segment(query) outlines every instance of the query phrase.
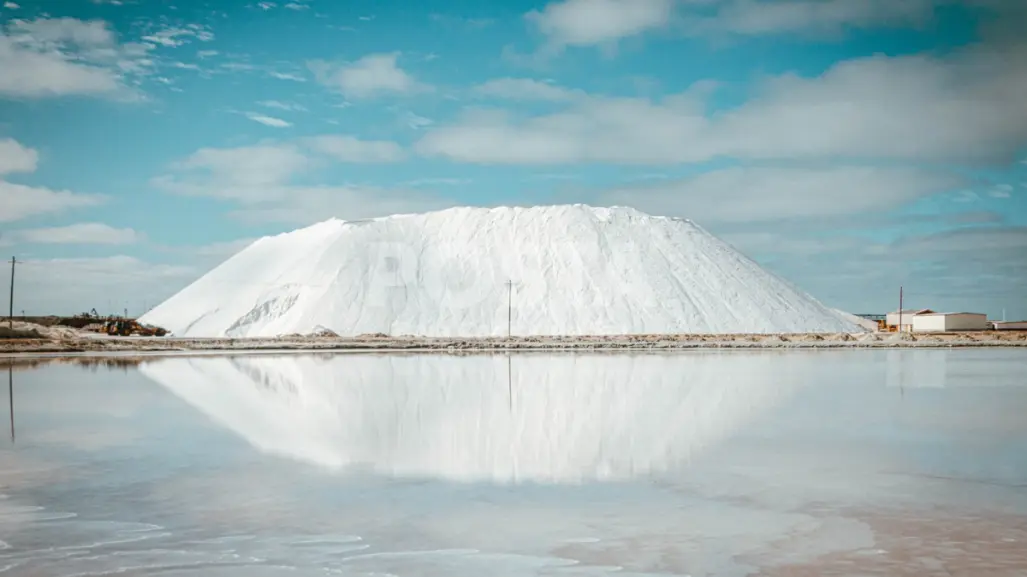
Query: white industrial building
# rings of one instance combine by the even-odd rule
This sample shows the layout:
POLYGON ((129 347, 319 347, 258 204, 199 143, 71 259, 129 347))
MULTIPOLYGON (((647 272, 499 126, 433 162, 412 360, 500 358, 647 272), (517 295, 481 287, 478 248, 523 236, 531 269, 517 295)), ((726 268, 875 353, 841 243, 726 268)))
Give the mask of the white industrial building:
MULTIPOLYGON (((912 332, 938 332, 988 330, 989 324, 986 314, 965 312, 947 313, 924 312, 912 316, 912 332)), ((903 325, 907 321, 903 320, 903 325)))
POLYGON ((995 330, 1027 330, 1027 321, 992 321, 990 323, 995 330))
POLYGON ((899 311, 891 312, 886 315, 886 325, 889 327, 896 327, 901 332, 908 332, 913 330, 913 318, 917 315, 934 313, 934 311, 929 309, 911 309, 899 311))

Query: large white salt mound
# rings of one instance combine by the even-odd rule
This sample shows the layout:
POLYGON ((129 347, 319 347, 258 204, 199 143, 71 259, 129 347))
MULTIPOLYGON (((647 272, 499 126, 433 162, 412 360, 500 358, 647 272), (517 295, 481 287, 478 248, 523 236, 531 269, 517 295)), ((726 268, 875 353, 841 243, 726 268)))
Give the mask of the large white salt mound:
POLYGON ((510 329, 513 335, 594 335, 598 334, 856 332, 862 329, 772 274, 689 220, 646 215, 634 209, 568 205, 525 208, 454 208, 430 213, 345 222, 334 219, 278 236, 260 239, 142 317, 139 321, 164 327, 179 337, 262 337, 311 332, 319 325, 343 336, 375 333, 434 336, 502 336, 510 329))

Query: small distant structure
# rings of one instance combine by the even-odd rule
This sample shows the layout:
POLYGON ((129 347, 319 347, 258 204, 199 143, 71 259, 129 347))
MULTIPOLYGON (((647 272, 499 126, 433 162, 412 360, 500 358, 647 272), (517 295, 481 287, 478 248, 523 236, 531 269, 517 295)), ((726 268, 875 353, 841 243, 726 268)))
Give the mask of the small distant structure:
POLYGON ((933 311, 915 314, 911 319, 913 332, 939 332, 962 331, 982 331, 990 329, 986 313, 956 312, 937 313, 933 311))
POLYGON ((1006 330, 1027 330, 1027 319, 1022 321, 989 321, 989 324, 993 330, 999 331, 1006 330))
POLYGON ((924 314, 937 314, 932 309, 908 309, 887 313, 885 320, 885 330, 892 332, 898 331, 901 332, 911 332, 914 330, 913 325, 913 320, 916 316, 924 314))

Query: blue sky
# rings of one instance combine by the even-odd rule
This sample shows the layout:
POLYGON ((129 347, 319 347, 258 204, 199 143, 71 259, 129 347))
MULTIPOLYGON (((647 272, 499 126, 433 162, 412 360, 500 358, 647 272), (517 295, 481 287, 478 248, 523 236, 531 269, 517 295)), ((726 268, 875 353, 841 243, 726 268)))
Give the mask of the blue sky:
POLYGON ((1027 318, 1027 70, 1026 9, 1017 0, 606 0, 518 1, 234 2, 73 0, 60 2, 6 1, 0 11, 0 249, 20 259, 15 310, 29 313, 138 310, 154 305, 257 237, 296 228, 334 216, 347 219, 464 205, 576 203, 630 205, 648 212, 691 218, 825 302, 857 313, 893 310, 902 283, 912 305, 1027 318))

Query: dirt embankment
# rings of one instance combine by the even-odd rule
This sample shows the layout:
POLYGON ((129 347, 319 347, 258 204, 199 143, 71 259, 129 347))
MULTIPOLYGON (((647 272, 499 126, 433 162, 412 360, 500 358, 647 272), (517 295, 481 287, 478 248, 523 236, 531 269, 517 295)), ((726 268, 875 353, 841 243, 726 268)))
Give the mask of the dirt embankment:
POLYGON ((327 334, 312 336, 295 335, 273 338, 206 339, 109 337, 61 326, 44 326, 17 322, 6 338, 0 332, 0 354, 39 353, 118 352, 125 353, 144 352, 299 350, 322 351, 434 351, 443 352, 513 350, 531 351, 562 350, 576 351, 615 350, 651 351, 708 348, 847 348, 940 347, 1027 346, 1027 331, 1001 331, 919 334, 860 333, 815 334, 725 335, 702 334, 514 337, 431 337, 372 335, 343 337, 327 334))

